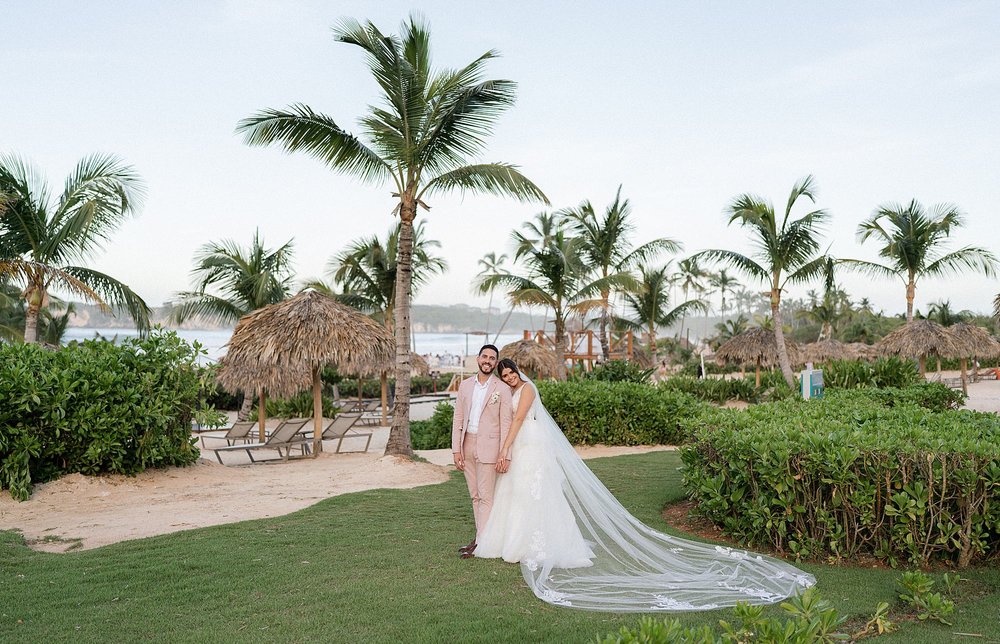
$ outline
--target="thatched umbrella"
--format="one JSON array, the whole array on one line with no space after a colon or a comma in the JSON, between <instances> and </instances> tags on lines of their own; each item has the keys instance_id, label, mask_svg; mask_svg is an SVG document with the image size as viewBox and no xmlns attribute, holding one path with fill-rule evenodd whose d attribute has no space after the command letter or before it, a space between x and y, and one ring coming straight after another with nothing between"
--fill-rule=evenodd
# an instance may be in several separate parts
<instances>
[{"instance_id":1,"label":"thatched umbrella","mask_svg":"<svg viewBox=\"0 0 1000 644\"><path fill-rule=\"evenodd\" d=\"M748 364L755 364L755 377L756 385L760 387L760 366L773 366L779 363L777 343L772 330L754 327L727 340L715 352L715 359L720 364L730 363L743 365ZM800 362L797 345L793 342L786 339L786 349L791 363L796 365Z\"/></svg>"},{"instance_id":2,"label":"thatched umbrella","mask_svg":"<svg viewBox=\"0 0 1000 644\"><path fill-rule=\"evenodd\" d=\"M846 345L857 355L859 359L866 360L871 360L878 357L879 353L875 346L867 344L863 342L851 342Z\"/></svg>"},{"instance_id":3,"label":"thatched umbrella","mask_svg":"<svg viewBox=\"0 0 1000 644\"><path fill-rule=\"evenodd\" d=\"M958 346L961 354L960 363L963 392L967 394L967 358L991 358L1000 355L1000 345L986 330L981 327L962 322L955 324L946 329Z\"/></svg>"},{"instance_id":4,"label":"thatched umbrella","mask_svg":"<svg viewBox=\"0 0 1000 644\"><path fill-rule=\"evenodd\" d=\"M227 354L220 361L219 383L229 390L258 391L260 398L260 440L264 440L265 395L290 396L312 385L314 405L314 447L317 454L322 448L322 425L321 372L324 365L333 365L343 372L362 374L379 370L391 362L394 351L394 340L384 327L363 314L315 291L305 291L287 300L261 308L241 318L228 344Z\"/></svg>"},{"instance_id":5,"label":"thatched umbrella","mask_svg":"<svg viewBox=\"0 0 1000 644\"><path fill-rule=\"evenodd\" d=\"M893 331L877 343L876 347L881 355L895 355L918 358L919 372L922 378L926 372L926 356L931 355L946 358L959 357L962 352L950 333L942 326L929 320L914 320Z\"/></svg>"},{"instance_id":6,"label":"thatched umbrella","mask_svg":"<svg viewBox=\"0 0 1000 644\"><path fill-rule=\"evenodd\" d=\"M559 362L554 349L532 340L520 340L504 346L500 351L499 357L512 359L520 369L525 369L536 374L540 378L559 378Z\"/></svg>"},{"instance_id":7,"label":"thatched umbrella","mask_svg":"<svg viewBox=\"0 0 1000 644\"><path fill-rule=\"evenodd\" d=\"M802 360L816 363L821 363L833 360L856 360L859 356L858 352L850 345L838 341L833 339L826 339L821 341L805 344L800 351L800 356Z\"/></svg>"},{"instance_id":8,"label":"thatched umbrella","mask_svg":"<svg viewBox=\"0 0 1000 644\"><path fill-rule=\"evenodd\" d=\"M412 375L417 375L425 377L430 375L430 369L427 360L421 355L414 353L411 356L411 363Z\"/></svg>"}]
</instances>

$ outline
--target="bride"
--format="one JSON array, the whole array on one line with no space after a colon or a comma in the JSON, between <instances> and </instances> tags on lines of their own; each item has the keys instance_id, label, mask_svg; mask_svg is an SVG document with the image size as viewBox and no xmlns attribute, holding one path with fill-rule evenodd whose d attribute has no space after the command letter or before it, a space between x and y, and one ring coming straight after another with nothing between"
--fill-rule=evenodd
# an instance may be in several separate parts
<instances>
[{"instance_id":1,"label":"bride","mask_svg":"<svg viewBox=\"0 0 1000 644\"><path fill-rule=\"evenodd\" d=\"M502 359L496 368L501 378L511 388L515 416L498 461L497 470L505 473L496 484L492 513L474 552L476 557L497 558L520 563L525 580L539 598L553 604L583 609L622 612L688 611L730 607L739 602L766 604L778 602L815 583L814 577L781 560L736 549L683 539L652 530L630 514L581 460L540 401L536 387L521 374L513 360Z\"/></svg>"}]
</instances>

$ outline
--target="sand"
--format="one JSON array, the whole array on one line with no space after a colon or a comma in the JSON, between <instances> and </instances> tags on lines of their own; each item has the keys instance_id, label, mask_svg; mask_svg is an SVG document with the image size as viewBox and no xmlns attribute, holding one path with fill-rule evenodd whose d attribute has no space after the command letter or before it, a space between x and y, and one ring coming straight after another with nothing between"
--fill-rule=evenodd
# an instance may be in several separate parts
<instances>
[{"instance_id":1,"label":"sand","mask_svg":"<svg viewBox=\"0 0 1000 644\"><path fill-rule=\"evenodd\" d=\"M0 530L19 530L33 549L52 552L62 552L94 548L117 542L207 526L284 515L309 506L325 498L374 488L409 488L445 482L454 466L449 449L416 452L428 462L416 462L382 456L389 429L373 428L373 438L368 452L333 454L331 444L319 458L249 465L245 456L228 454L223 458L232 465L218 465L211 451L203 450L203 458L191 467L151 470L134 477L114 475L92 477L74 474L35 487L30 500L23 502L14 501L6 490L0 492ZM970 385L967 408L1000 413L1000 381L982 381ZM674 449L666 446L611 447L591 446L576 448L584 459ZM429 417L433 405L414 405L414 418ZM363 449L364 444L355 440L344 444L344 449ZM944 377L958 376L946 371Z\"/></svg>"}]
</instances>

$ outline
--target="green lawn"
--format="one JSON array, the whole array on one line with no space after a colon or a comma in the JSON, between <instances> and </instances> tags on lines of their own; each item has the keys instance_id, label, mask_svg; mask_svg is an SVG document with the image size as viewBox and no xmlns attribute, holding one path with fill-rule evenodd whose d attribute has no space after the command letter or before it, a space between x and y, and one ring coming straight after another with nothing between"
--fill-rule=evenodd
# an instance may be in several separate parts
<instances>
[{"instance_id":1,"label":"green lawn","mask_svg":"<svg viewBox=\"0 0 1000 644\"><path fill-rule=\"evenodd\" d=\"M196 530L123 543L89 551L66 554L35 553L24 546L19 534L0 531L0 642L21 642L170 640L175 641L543 641L564 642L585 641L639 620L637 615L618 616L553 607L536 599L524 584L517 565L457 558L456 547L469 539L471 516L465 483L456 475L448 483L403 491L378 490L336 497L288 516ZM591 466L633 513L652 526L664 529L660 508L681 496L677 453L661 452L589 461ZM963 573L978 592L959 600L953 627L930 624L908 624L898 633L879 642L1000 641L1000 570L982 569ZM846 614L868 614L880 600L894 601L895 571L804 565L818 577L821 592ZM685 623L715 622L729 611L681 615ZM983 633L987 639L952 636L954 632Z\"/></svg>"}]
</instances>

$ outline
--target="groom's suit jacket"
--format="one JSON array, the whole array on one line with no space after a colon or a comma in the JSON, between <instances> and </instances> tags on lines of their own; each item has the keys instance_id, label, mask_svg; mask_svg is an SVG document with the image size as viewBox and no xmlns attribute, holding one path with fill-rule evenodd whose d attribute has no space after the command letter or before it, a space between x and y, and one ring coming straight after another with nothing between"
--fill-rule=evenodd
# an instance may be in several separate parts
<instances>
[{"instance_id":1,"label":"groom's suit jacket","mask_svg":"<svg viewBox=\"0 0 1000 644\"><path fill-rule=\"evenodd\" d=\"M510 388L497 377L491 376L487 386L485 401L476 436L476 459L484 463L497 463L499 452L510 428L513 418L512 397ZM455 406L452 436L452 451L459 454L463 451L464 441L469 424L473 395L477 376L473 375L460 384Z\"/></svg>"}]
</instances>

